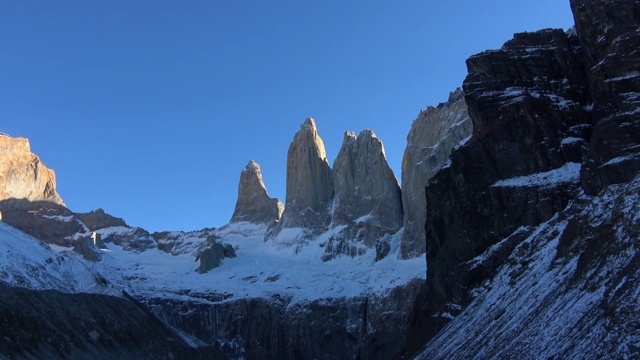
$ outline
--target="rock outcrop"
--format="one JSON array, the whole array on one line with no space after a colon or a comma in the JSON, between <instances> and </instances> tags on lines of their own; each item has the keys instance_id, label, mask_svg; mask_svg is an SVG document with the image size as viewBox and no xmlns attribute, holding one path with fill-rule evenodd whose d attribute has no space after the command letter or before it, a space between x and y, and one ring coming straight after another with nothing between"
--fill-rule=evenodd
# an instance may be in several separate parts
<instances>
[{"instance_id":1,"label":"rock outcrop","mask_svg":"<svg viewBox=\"0 0 640 360\"><path fill-rule=\"evenodd\" d=\"M295 136L289 148L287 158L286 195L285 209L279 223L267 232L266 240L275 239L279 242L285 244L293 243L301 239L291 239L286 236L276 239L283 229L292 228L300 228L309 233L305 236L312 236L318 234L327 229L331 219L329 210L333 197L333 174L328 162L323 141L319 136L314 119L307 118Z\"/></svg>"},{"instance_id":2,"label":"rock outcrop","mask_svg":"<svg viewBox=\"0 0 640 360\"><path fill-rule=\"evenodd\" d=\"M200 265L197 270L199 273L204 274L210 270L220 266L224 258L235 258L236 254L235 250L231 245L218 242L213 238L209 238L203 248L199 250L196 256L196 261L200 261Z\"/></svg>"},{"instance_id":3,"label":"rock outcrop","mask_svg":"<svg viewBox=\"0 0 640 360\"><path fill-rule=\"evenodd\" d=\"M36 155L31 152L28 139L24 138L13 138L5 134L0 134L0 174L0 200L5 199L25 199L31 201L49 201L59 205L65 205L56 191L56 180L54 171L46 167Z\"/></svg>"},{"instance_id":4,"label":"rock outcrop","mask_svg":"<svg viewBox=\"0 0 640 360\"><path fill-rule=\"evenodd\" d=\"M279 221L284 210L284 206L279 199L269 197L266 187L263 181L260 166L252 159L242 171L240 178L238 189L238 196L234 212L229 223L246 222L269 225Z\"/></svg>"},{"instance_id":5,"label":"rock outcrop","mask_svg":"<svg viewBox=\"0 0 640 360\"><path fill-rule=\"evenodd\" d=\"M368 248L375 248L376 242L386 235L395 234L402 226L402 209L401 194L397 179L388 165L383 144L372 131L367 129L362 131L358 137L353 132L346 132L340 152L334 162L333 170L334 178L334 197L331 228L344 226L344 229L329 240L325 247L328 259L339 254L357 255ZM378 258L383 258L386 254L378 254ZM380 249L388 248L379 246Z\"/></svg>"},{"instance_id":6,"label":"rock outcrop","mask_svg":"<svg viewBox=\"0 0 640 360\"><path fill-rule=\"evenodd\" d=\"M562 249L556 244L566 224L554 221L581 199L583 192L593 195L610 184L631 181L638 172L637 161L640 121L636 98L639 88L634 72L638 63L638 37L640 1L610 1L572 0L577 33L551 29L530 33L517 34L499 50L483 52L466 60L469 73L464 82L465 98L473 124L473 136L465 145L452 153L450 166L439 171L426 188L427 281L422 312L414 317L416 338L433 336L467 307L480 294L494 286L512 288L499 298L516 300L521 308L524 285L515 287L520 276L526 276L534 262L545 262L544 257ZM607 284L618 270L621 275L627 271L620 268L612 272L598 270L599 260L578 262L577 271L570 257L560 265L577 272L568 283L553 285L564 289L553 296L563 296L569 291L579 291L579 297L570 301L587 303L588 294L575 286L597 276ZM572 234L571 239L579 244L574 250L578 253L598 251L590 246L621 249L628 248L625 241L618 245L619 235L628 231L634 233L632 222L622 221L616 236L606 233ZM509 318L509 327L522 333L533 329L532 317ZM539 279L553 273L556 265L546 262L532 278ZM493 309L493 321L513 314L513 309ZM549 245L548 252L523 258L522 254L538 251ZM477 338L493 338L499 334L476 333ZM543 319L557 318L558 314L543 313ZM556 224L555 229L546 230L541 224ZM583 328L596 328L604 323L590 324ZM503 276L510 276L514 281L505 284ZM568 277L560 276L557 281L569 281ZM547 304L554 302L555 298L543 300ZM585 329L580 336L591 337ZM511 268L510 274L503 273L504 268ZM478 309L487 309L479 302ZM567 320L566 327L574 326Z\"/></svg>"},{"instance_id":7,"label":"rock outcrop","mask_svg":"<svg viewBox=\"0 0 640 360\"><path fill-rule=\"evenodd\" d=\"M82 221L87 227L90 231L94 231L100 229L117 226L129 227L123 219L115 217L105 212L103 209L99 208L99 209L85 213L75 213L74 215Z\"/></svg>"},{"instance_id":8,"label":"rock outcrop","mask_svg":"<svg viewBox=\"0 0 640 360\"><path fill-rule=\"evenodd\" d=\"M472 128L472 123L469 116L463 92L460 88L449 94L448 102L441 103L436 107L431 106L419 113L418 117L414 120L407 138L407 146L403 155L402 168L402 200L404 215L404 230L401 245L401 257L406 258L412 258L424 254L426 250L425 241L425 188L429 181L448 160L452 150L464 140L471 136Z\"/></svg>"},{"instance_id":9,"label":"rock outcrop","mask_svg":"<svg viewBox=\"0 0 640 360\"><path fill-rule=\"evenodd\" d=\"M101 261L101 253L99 249L94 242L93 238L87 237L81 237L74 242L73 250L78 253L82 255L86 260L93 261Z\"/></svg>"}]
</instances>

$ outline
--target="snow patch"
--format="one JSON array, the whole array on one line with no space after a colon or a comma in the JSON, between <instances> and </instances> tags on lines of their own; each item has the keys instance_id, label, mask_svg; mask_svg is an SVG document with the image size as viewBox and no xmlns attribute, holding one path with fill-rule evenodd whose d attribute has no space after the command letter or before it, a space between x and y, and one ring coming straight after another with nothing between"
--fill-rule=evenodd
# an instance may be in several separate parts
<instances>
[{"instance_id":1,"label":"snow patch","mask_svg":"<svg viewBox=\"0 0 640 360\"><path fill-rule=\"evenodd\" d=\"M490 186L495 187L551 187L563 183L571 183L579 181L581 163L568 163L561 167L545 172L535 173L530 175L511 178L498 181Z\"/></svg>"}]
</instances>

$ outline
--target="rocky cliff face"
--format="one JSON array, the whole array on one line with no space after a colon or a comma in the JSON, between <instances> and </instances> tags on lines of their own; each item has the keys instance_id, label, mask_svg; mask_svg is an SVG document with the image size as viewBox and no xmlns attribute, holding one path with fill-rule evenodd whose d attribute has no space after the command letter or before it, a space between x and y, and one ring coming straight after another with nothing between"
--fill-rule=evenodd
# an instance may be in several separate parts
<instances>
[{"instance_id":1,"label":"rocky cliff face","mask_svg":"<svg viewBox=\"0 0 640 360\"><path fill-rule=\"evenodd\" d=\"M56 180L54 171L46 167L35 154L31 153L29 141L24 138L13 138L4 134L0 134L0 172L0 199L25 199L31 201L49 201L59 205L65 205L56 191Z\"/></svg>"},{"instance_id":2,"label":"rocky cliff face","mask_svg":"<svg viewBox=\"0 0 640 360\"><path fill-rule=\"evenodd\" d=\"M472 289L473 299L423 350L417 359L485 358L547 359L552 358L614 359L637 358L640 354L640 333L637 320L640 313L640 258L635 245L640 237L640 191L640 178L636 177L631 183L610 186L597 196L577 196L568 207L548 221L535 227L524 227L516 234L493 246L481 256L468 263L470 270L485 267L490 263L498 261L503 263L494 276Z\"/></svg>"},{"instance_id":3,"label":"rocky cliff face","mask_svg":"<svg viewBox=\"0 0 640 360\"><path fill-rule=\"evenodd\" d=\"M267 359L339 359L343 358L388 359L398 358L402 353L407 337L407 320L413 304L410 300L422 289L422 280L417 280L387 292L382 296L366 296L350 298L330 298L308 302L294 303L289 299L276 294L271 299L253 298L240 299L233 301L218 301L214 303L173 301L165 299L144 299L155 314L166 323L193 335L207 344L218 344L230 358Z\"/></svg>"},{"instance_id":4,"label":"rocky cliff face","mask_svg":"<svg viewBox=\"0 0 640 360\"><path fill-rule=\"evenodd\" d=\"M595 76L593 72L611 67L625 71L637 66L637 46L628 46L637 36L640 1L576 1L571 2L577 25L577 35L559 30L544 30L534 33L517 34L499 50L485 52L472 57L467 62L469 73L464 83L465 98L474 127L472 139L451 155L451 164L436 175L426 189L427 284L422 312L414 318L415 333L430 338L458 315L481 294L495 286L513 286L521 274L528 274L533 261L546 256L531 241L541 241L551 254L562 252L556 239L568 230L559 225L541 240L540 232L572 204L580 199L582 190L591 195L611 183L629 181L638 173L633 159L639 148L637 103L625 100L634 98L640 89L633 79L622 80L626 95L609 90L617 80ZM598 273L602 281L615 273L600 272L598 261L589 260L574 269L570 259L565 259L572 283L558 285L565 288L552 296L559 296ZM503 290L502 299L491 304L521 302L525 292L525 285ZM531 318L524 316L509 318L509 327L523 333L532 329ZM603 247L628 248L628 242L602 234L594 236ZM588 325L571 340L569 345L595 349L596 345L583 341L591 335ZM491 318L495 321L517 309L493 308ZM549 319L564 315L547 307L536 316ZM540 267L542 273L532 277L538 279L554 272L553 265L547 264ZM570 236L572 242L589 237L584 229ZM482 329L476 328L475 337L487 339L498 336L498 332L481 335ZM506 268L510 269L511 283L500 276ZM577 253L588 251L585 243L578 241ZM465 330L460 326L449 330L462 337ZM559 326L569 328L574 325L568 317ZM581 292L574 301L587 301L586 292ZM569 299L559 297L545 301L563 303ZM520 255L530 251L534 254L525 259ZM568 277L558 276L557 281L568 281ZM603 32L614 31L610 36L603 36ZM598 51L607 49L609 57ZM629 222L619 230L629 229Z\"/></svg>"},{"instance_id":5,"label":"rocky cliff face","mask_svg":"<svg viewBox=\"0 0 640 360\"><path fill-rule=\"evenodd\" d=\"M168 359L180 358L199 359L226 359L220 350L214 347L206 347L194 348L183 339L182 335L169 328L135 300L95 294L66 294L55 291L36 291L7 287L0 282L0 354L9 358L77 359L98 358L137 359L145 358Z\"/></svg>"},{"instance_id":6,"label":"rocky cliff face","mask_svg":"<svg viewBox=\"0 0 640 360\"><path fill-rule=\"evenodd\" d=\"M596 194L610 184L630 181L640 168L640 124L637 120L640 115L640 70L638 66L640 59L640 33L637 29L640 22L640 14L637 1L596 1L572 0L572 5L577 32L584 56L584 63L589 79L589 88L594 106L592 114L594 127L581 176L582 187L590 194Z\"/></svg>"},{"instance_id":7,"label":"rocky cliff face","mask_svg":"<svg viewBox=\"0 0 640 360\"><path fill-rule=\"evenodd\" d=\"M382 237L396 233L402 227L402 209L401 194L397 179L388 165L383 145L371 130L363 130L357 138L354 133L346 132L342 146L333 166L334 176L334 199L331 228L344 226L343 230L332 237L325 247L329 257L341 254L357 255L360 247L373 248ZM386 249L388 254L388 247L379 244L378 249ZM387 253L381 252L378 257L384 257Z\"/></svg>"},{"instance_id":8,"label":"rocky cliff face","mask_svg":"<svg viewBox=\"0 0 640 360\"><path fill-rule=\"evenodd\" d=\"M319 233L327 229L330 222L329 208L333 197L333 175L327 159L324 144L318 133L314 119L307 118L295 136L289 148L287 158L286 195L286 205L280 221L267 235L267 239L275 239L279 242L286 243L295 242L299 239L291 239L283 234L282 238L277 238L284 228L302 228L308 230L311 235Z\"/></svg>"},{"instance_id":9,"label":"rocky cliff face","mask_svg":"<svg viewBox=\"0 0 640 360\"><path fill-rule=\"evenodd\" d=\"M404 215L404 231L401 246L401 257L410 258L422 255L426 252L424 223L426 215L425 210L425 188L429 181L448 160L452 150L471 135L472 127L462 89L458 89L449 95L448 101L422 111L414 121L407 137L407 146L403 155L402 168L402 200Z\"/></svg>"},{"instance_id":10,"label":"rocky cliff face","mask_svg":"<svg viewBox=\"0 0 640 360\"><path fill-rule=\"evenodd\" d=\"M269 225L279 221L284 210L284 206L278 199L269 197L266 187L263 181L260 167L255 161L251 160L243 170L241 174L238 190L238 196L234 212L229 223L242 222L249 222L257 224L265 224Z\"/></svg>"}]
</instances>

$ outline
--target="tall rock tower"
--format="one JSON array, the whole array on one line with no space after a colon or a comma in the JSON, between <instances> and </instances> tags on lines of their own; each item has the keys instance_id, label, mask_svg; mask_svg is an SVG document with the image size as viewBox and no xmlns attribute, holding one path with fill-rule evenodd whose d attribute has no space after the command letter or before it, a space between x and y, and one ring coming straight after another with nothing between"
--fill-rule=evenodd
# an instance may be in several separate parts
<instances>
[{"instance_id":1,"label":"tall rock tower","mask_svg":"<svg viewBox=\"0 0 640 360\"><path fill-rule=\"evenodd\" d=\"M387 235L396 233L402 226L402 209L401 194L397 179L388 165L383 144L370 129L366 129L357 136L351 132L346 132L340 152L334 162L334 199L331 228L346 225L343 231L333 237L326 247L328 257L340 254L357 255L360 249L372 248L376 245L376 241ZM385 257L389 247L384 246L380 247L379 257Z\"/></svg>"},{"instance_id":2,"label":"tall rock tower","mask_svg":"<svg viewBox=\"0 0 640 360\"><path fill-rule=\"evenodd\" d=\"M238 189L238 196L234 212L229 223L248 222L258 224L271 224L279 221L285 207L279 199L269 197L267 190L263 181L260 167L255 161L251 160L241 173Z\"/></svg>"},{"instance_id":3,"label":"tall rock tower","mask_svg":"<svg viewBox=\"0 0 640 360\"><path fill-rule=\"evenodd\" d=\"M331 220L329 210L333 197L333 175L327 159L324 143L319 136L314 119L307 118L295 136L289 148L287 160L286 195L285 209L280 222L267 232L265 240L273 239L284 245L295 242L301 238L291 238L286 234L282 234L282 230L288 228L298 228L305 229L305 236L313 236L326 230Z\"/></svg>"}]
</instances>

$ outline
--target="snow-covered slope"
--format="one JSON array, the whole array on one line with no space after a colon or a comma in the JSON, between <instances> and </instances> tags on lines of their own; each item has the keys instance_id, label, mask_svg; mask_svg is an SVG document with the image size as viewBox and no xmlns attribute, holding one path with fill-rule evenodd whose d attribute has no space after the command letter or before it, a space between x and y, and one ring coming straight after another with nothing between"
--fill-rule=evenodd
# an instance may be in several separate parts
<instances>
[{"instance_id":1,"label":"snow-covered slope","mask_svg":"<svg viewBox=\"0 0 640 360\"><path fill-rule=\"evenodd\" d=\"M116 287L109 283L100 273L105 269L94 263L84 260L81 255L74 252L69 248L65 248L54 245L48 245L0 221L0 281L8 285L33 289L52 289L70 293L82 292L103 293L117 293Z\"/></svg>"},{"instance_id":2,"label":"snow-covered slope","mask_svg":"<svg viewBox=\"0 0 640 360\"><path fill-rule=\"evenodd\" d=\"M534 228L521 228L517 232L530 234L513 251L506 264L501 267L495 276L471 291L475 299L444 329L426 347L418 358L423 359L454 359L512 358L527 359L568 358L625 358L632 354L636 357L640 356L640 324L634 314L640 313L640 198L640 176L631 183L612 186L598 197L583 195L550 220ZM483 263L492 254L484 253L469 263ZM608 241L597 241L604 236ZM440 316L452 316L443 312ZM491 247L487 252L497 251Z\"/></svg>"},{"instance_id":3,"label":"snow-covered slope","mask_svg":"<svg viewBox=\"0 0 640 360\"><path fill-rule=\"evenodd\" d=\"M109 280L122 285L132 294L157 297L182 297L189 294L215 293L229 298L252 297L270 297L275 294L299 301L333 297L355 297L383 291L405 283L415 278L424 278L426 271L424 261L420 259L403 261L392 255L380 261L375 262L375 250L371 249L366 255L354 258L347 256L340 257L328 262L323 262L324 245L332 234L328 232L301 247L278 247L263 241L264 227L257 229L255 224L237 223L214 232L221 242L232 245L236 249L237 258L223 258L221 266L203 274L196 272L198 267L193 253L185 252L178 255L172 255L156 249L147 250L141 253L127 252L116 246L110 246L103 254L102 263L96 264L108 274ZM401 232L394 236L395 251L397 251ZM189 239L182 239L183 242L189 243Z\"/></svg>"},{"instance_id":4,"label":"snow-covered slope","mask_svg":"<svg viewBox=\"0 0 640 360\"><path fill-rule=\"evenodd\" d=\"M374 248L363 256L357 257L342 256L328 262L323 262L324 246L333 233L328 232L300 247L278 247L263 241L265 227L261 225L238 223L204 233L200 232L171 234L176 244L175 251L168 253L157 248L135 251L128 246L120 246L108 241L99 262L86 261L70 248L48 245L5 224L0 223L0 272L4 283L35 289L54 289L66 292L105 292L109 289L123 289L135 296L144 297L184 298L190 294L201 298L203 294L215 294L228 299L247 297L270 297L275 294L297 301L313 300L324 298L361 296L381 292L425 276L425 263L420 259L403 261L392 255L376 263ZM197 250L210 237L235 248L237 257L223 259L221 266L203 274L198 273ZM130 235L131 228L111 227L97 231L105 238ZM397 252L401 232L393 237L393 251Z\"/></svg>"}]
</instances>

